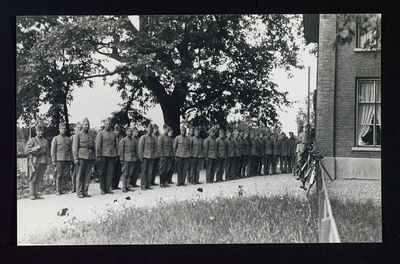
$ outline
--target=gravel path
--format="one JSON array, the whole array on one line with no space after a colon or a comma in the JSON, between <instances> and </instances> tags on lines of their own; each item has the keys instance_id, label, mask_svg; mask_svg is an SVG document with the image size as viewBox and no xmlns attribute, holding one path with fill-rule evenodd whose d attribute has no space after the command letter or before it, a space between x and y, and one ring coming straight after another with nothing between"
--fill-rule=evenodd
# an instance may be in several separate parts
<instances>
[{"instance_id":1,"label":"gravel path","mask_svg":"<svg viewBox=\"0 0 400 264\"><path fill-rule=\"evenodd\" d=\"M219 183L205 184L205 170L200 172L200 181L204 184L194 185L189 184L185 187L177 187L175 183L169 188L161 188L157 185L151 190L143 191L138 188L133 188L133 192L124 193L120 190L115 190L114 194L100 195L99 184L90 184L89 192L93 197L80 199L73 193L58 196L54 195L47 195L41 200L35 200L23 199L17 200L17 240L19 245L29 245L29 237L33 235L37 232L41 233L48 232L52 227L65 224L66 217L60 217L56 214L64 208L68 208L69 217L75 217L79 220L88 221L98 218L102 213L111 208L116 209L122 209L128 206L142 207L149 206L154 206L159 204L188 199L193 197L202 198L211 198L217 196L227 197L232 196L237 196L239 192L239 185L242 186L243 195L280 195L288 194L302 198L307 200L304 190L299 188L300 184L291 174L281 174L270 176L261 176L241 179ZM176 173L172 181L176 183ZM198 188L202 188L203 192L196 191ZM125 199L129 196L130 200Z\"/></svg>"}]
</instances>

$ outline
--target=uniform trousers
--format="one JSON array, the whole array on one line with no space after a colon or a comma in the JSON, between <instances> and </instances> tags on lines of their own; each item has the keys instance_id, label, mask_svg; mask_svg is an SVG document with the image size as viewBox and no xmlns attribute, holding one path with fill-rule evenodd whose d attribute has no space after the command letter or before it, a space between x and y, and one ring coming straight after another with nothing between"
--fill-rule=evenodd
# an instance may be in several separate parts
<instances>
[{"instance_id":1,"label":"uniform trousers","mask_svg":"<svg viewBox=\"0 0 400 264\"><path fill-rule=\"evenodd\" d=\"M177 184L179 185L183 185L185 183L185 179L188 168L189 162L190 162L190 158L188 158L176 157L176 161L178 178Z\"/></svg>"},{"instance_id":2,"label":"uniform trousers","mask_svg":"<svg viewBox=\"0 0 400 264\"><path fill-rule=\"evenodd\" d=\"M195 183L199 183L199 173L203 166L203 158L196 158L192 157L191 159L190 166L190 175L189 179L190 183L194 184Z\"/></svg>"},{"instance_id":3,"label":"uniform trousers","mask_svg":"<svg viewBox=\"0 0 400 264\"><path fill-rule=\"evenodd\" d=\"M129 182L131 185L136 187L137 180L140 175L141 171L141 162L142 161L138 160L134 162L136 163L135 164L133 173L129 181Z\"/></svg>"},{"instance_id":4,"label":"uniform trousers","mask_svg":"<svg viewBox=\"0 0 400 264\"><path fill-rule=\"evenodd\" d=\"M295 155L293 154L289 156L288 157L288 172L291 173L292 173L295 165Z\"/></svg>"},{"instance_id":5,"label":"uniform trousers","mask_svg":"<svg viewBox=\"0 0 400 264\"><path fill-rule=\"evenodd\" d=\"M76 189L77 195L83 195L88 193L89 183L91 178L93 163L94 165L94 160L79 159L79 163L77 167L77 181L76 179L77 185L77 191Z\"/></svg>"},{"instance_id":6,"label":"uniform trousers","mask_svg":"<svg viewBox=\"0 0 400 264\"><path fill-rule=\"evenodd\" d=\"M57 161L56 163L57 173L56 184L56 188L57 192L62 192L64 188L64 181L66 177L67 177L69 172L70 166L71 161Z\"/></svg>"},{"instance_id":7,"label":"uniform trousers","mask_svg":"<svg viewBox=\"0 0 400 264\"><path fill-rule=\"evenodd\" d=\"M234 167L233 175L233 179L235 179L239 178L241 174L240 175L241 163L241 156L236 156L234 159L233 165Z\"/></svg>"},{"instance_id":8,"label":"uniform trousers","mask_svg":"<svg viewBox=\"0 0 400 264\"><path fill-rule=\"evenodd\" d=\"M223 181L223 176L226 165L226 158L219 158L219 160L218 164L216 168L216 181L218 182ZM226 179L226 174L225 177Z\"/></svg>"},{"instance_id":9,"label":"uniform trousers","mask_svg":"<svg viewBox=\"0 0 400 264\"><path fill-rule=\"evenodd\" d=\"M214 181L214 177L216 169L216 168L218 164L219 163L217 159L215 159L209 158L206 162L206 179L207 183L212 183Z\"/></svg>"},{"instance_id":10,"label":"uniform trousers","mask_svg":"<svg viewBox=\"0 0 400 264\"><path fill-rule=\"evenodd\" d=\"M282 156L281 154L280 159L280 169L281 173L286 173L287 171L287 163L288 161L287 156Z\"/></svg>"},{"instance_id":11,"label":"uniform trousers","mask_svg":"<svg viewBox=\"0 0 400 264\"><path fill-rule=\"evenodd\" d=\"M153 170L152 175L151 184L155 184L155 180L157 175L158 175L160 170L159 168L160 158L155 158L153 166ZM160 182L161 184L161 181Z\"/></svg>"},{"instance_id":12,"label":"uniform trousers","mask_svg":"<svg viewBox=\"0 0 400 264\"><path fill-rule=\"evenodd\" d=\"M143 160L141 163L141 188L149 188L151 184L152 174L154 163L154 159L151 159L143 158Z\"/></svg>"},{"instance_id":13,"label":"uniform trousers","mask_svg":"<svg viewBox=\"0 0 400 264\"><path fill-rule=\"evenodd\" d=\"M250 157L249 155L242 155L242 161L241 165L242 163L241 170L241 176L244 177L246 176L246 170Z\"/></svg>"},{"instance_id":14,"label":"uniform trousers","mask_svg":"<svg viewBox=\"0 0 400 264\"><path fill-rule=\"evenodd\" d=\"M170 157L166 157L160 158L159 165L160 182L160 186L161 184L165 184L164 185L169 183L169 175L172 174L173 164L173 158L171 155Z\"/></svg>"},{"instance_id":15,"label":"uniform trousers","mask_svg":"<svg viewBox=\"0 0 400 264\"><path fill-rule=\"evenodd\" d=\"M120 159L118 156L117 159L114 163L114 169L112 181L111 185L114 189L118 188L118 187L120 180L122 172L121 169L121 164Z\"/></svg>"},{"instance_id":16,"label":"uniform trousers","mask_svg":"<svg viewBox=\"0 0 400 264\"><path fill-rule=\"evenodd\" d=\"M277 172L277 165L280 159L280 155L273 155L272 164L272 174L276 174Z\"/></svg>"},{"instance_id":17,"label":"uniform trousers","mask_svg":"<svg viewBox=\"0 0 400 264\"><path fill-rule=\"evenodd\" d=\"M271 154L266 154L264 157L264 175L266 175L270 174L270 170L272 163L273 155Z\"/></svg>"},{"instance_id":18,"label":"uniform trousers","mask_svg":"<svg viewBox=\"0 0 400 264\"><path fill-rule=\"evenodd\" d=\"M124 188L128 187L130 180L133 175L133 174L135 167L136 162L134 161L124 161L122 171L122 184L123 188Z\"/></svg>"},{"instance_id":19,"label":"uniform trousers","mask_svg":"<svg viewBox=\"0 0 400 264\"><path fill-rule=\"evenodd\" d=\"M47 164L38 163L40 164L34 164L35 169L36 170L30 173L29 184L30 195L33 196L37 197L38 195L39 184L43 179L44 174L47 168Z\"/></svg>"},{"instance_id":20,"label":"uniform trousers","mask_svg":"<svg viewBox=\"0 0 400 264\"><path fill-rule=\"evenodd\" d=\"M248 177L252 176L252 170L254 162L254 157L256 156L251 156L253 155L249 156L248 156L246 168L246 177Z\"/></svg>"},{"instance_id":21,"label":"uniform trousers","mask_svg":"<svg viewBox=\"0 0 400 264\"><path fill-rule=\"evenodd\" d=\"M225 174L225 179L228 180L232 180L234 175L235 170L235 166L234 161L235 163L235 157L228 157L226 161Z\"/></svg>"},{"instance_id":22,"label":"uniform trousers","mask_svg":"<svg viewBox=\"0 0 400 264\"><path fill-rule=\"evenodd\" d=\"M102 162L101 161L100 181L100 187L101 191L110 191L111 184L113 176L114 169L115 157L106 157L102 156L101 158Z\"/></svg>"},{"instance_id":23,"label":"uniform trousers","mask_svg":"<svg viewBox=\"0 0 400 264\"><path fill-rule=\"evenodd\" d=\"M76 179L77 171L77 167L73 162L72 165L70 167L70 172L72 185L73 191L76 191Z\"/></svg>"}]
</instances>

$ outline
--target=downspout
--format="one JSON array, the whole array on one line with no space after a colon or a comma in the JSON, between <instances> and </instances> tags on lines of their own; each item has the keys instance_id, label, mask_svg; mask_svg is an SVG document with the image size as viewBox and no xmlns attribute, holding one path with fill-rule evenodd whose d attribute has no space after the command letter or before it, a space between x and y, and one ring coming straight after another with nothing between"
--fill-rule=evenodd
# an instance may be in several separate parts
<instances>
[{"instance_id":1,"label":"downspout","mask_svg":"<svg viewBox=\"0 0 400 264\"><path fill-rule=\"evenodd\" d=\"M337 86L337 45L339 44L335 44L334 49L335 47L335 55L334 64L335 62L334 71L334 98L333 121L333 148L332 152L333 160L333 166L334 174L333 176L336 181L336 150L335 152L336 146L336 129L335 131L336 123L336 113L337 99L336 94ZM336 18L336 33L337 35L338 27L338 15Z\"/></svg>"}]
</instances>

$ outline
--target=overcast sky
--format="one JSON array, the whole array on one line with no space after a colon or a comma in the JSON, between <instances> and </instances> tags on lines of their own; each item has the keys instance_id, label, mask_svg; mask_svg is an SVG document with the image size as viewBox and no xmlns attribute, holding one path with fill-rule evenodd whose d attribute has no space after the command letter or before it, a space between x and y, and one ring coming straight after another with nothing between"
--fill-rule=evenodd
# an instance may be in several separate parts
<instances>
[{"instance_id":1,"label":"overcast sky","mask_svg":"<svg viewBox=\"0 0 400 264\"><path fill-rule=\"evenodd\" d=\"M290 131L297 132L295 120L299 107L304 107L303 99L307 96L308 84L308 74L307 69L310 65L310 89L312 93L316 86L316 70L317 60L314 56L309 54L309 47L300 46L305 50L300 50L300 58L306 68L302 70L296 69L292 70L293 78L288 79L285 70L277 69L272 72L272 78L278 85L280 91L288 91L288 101L296 102L292 108L285 107L278 111L279 119L283 126L283 130L286 134ZM69 108L70 118L71 123L81 122L86 116L89 120L92 127L99 127L102 119L111 116L111 113L119 109L118 105L122 100L114 87L105 86L100 78L94 79L94 89L87 86L79 88L75 88L72 94L74 98ZM163 116L160 106L158 105L148 111L146 116L161 127L164 123ZM41 106L41 112L46 112L49 106ZM137 26L135 18L130 18L134 25ZM228 118L233 120L233 117Z\"/></svg>"}]
</instances>

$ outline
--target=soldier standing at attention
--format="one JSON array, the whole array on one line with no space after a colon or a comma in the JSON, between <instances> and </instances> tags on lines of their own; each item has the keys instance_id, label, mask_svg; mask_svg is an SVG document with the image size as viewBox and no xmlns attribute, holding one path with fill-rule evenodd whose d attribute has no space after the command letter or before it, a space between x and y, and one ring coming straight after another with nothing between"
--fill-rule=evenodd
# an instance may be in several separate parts
<instances>
[{"instance_id":1,"label":"soldier standing at attention","mask_svg":"<svg viewBox=\"0 0 400 264\"><path fill-rule=\"evenodd\" d=\"M158 137L157 147L158 152L158 156L160 157L159 167L160 175L160 186L161 188L170 187L169 182L169 177L170 173L172 176L173 160L173 145L172 140L168 133L170 131L170 127L167 125L163 125L164 132L162 135Z\"/></svg>"},{"instance_id":2,"label":"soldier standing at attention","mask_svg":"<svg viewBox=\"0 0 400 264\"><path fill-rule=\"evenodd\" d=\"M122 189L118 187L120 181L121 175L121 167L123 163L121 163L120 157L117 151L117 158L114 164L114 171L111 186L111 190L117 190ZM117 145L118 147L120 142L123 138L123 136L121 134L121 129L119 125L117 123L114 127L114 132L116 135L117 141Z\"/></svg>"},{"instance_id":3,"label":"soldier standing at attention","mask_svg":"<svg viewBox=\"0 0 400 264\"><path fill-rule=\"evenodd\" d=\"M156 186L159 185L155 183L156 176L159 175L159 161L160 163L159 155L158 151L156 151L156 156L154 160L152 176L151 182L151 186ZM160 137L159 128L157 124L154 124L153 127L153 131L152 136L154 137L156 145L156 150L157 150L157 146L159 135ZM161 185L161 180L160 183Z\"/></svg>"},{"instance_id":4,"label":"soldier standing at attention","mask_svg":"<svg viewBox=\"0 0 400 264\"><path fill-rule=\"evenodd\" d=\"M77 194L79 198L91 197L88 193L89 184L90 180L95 157L95 144L93 138L89 133L90 124L88 119L86 117L82 122L83 126L83 130L75 135L73 145L73 154L74 158L75 168L77 168Z\"/></svg>"},{"instance_id":5,"label":"soldier standing at attention","mask_svg":"<svg viewBox=\"0 0 400 264\"><path fill-rule=\"evenodd\" d=\"M265 154L264 159L264 175L268 175L270 173L270 169L273 161L273 135L268 133L267 134L264 140L264 150Z\"/></svg>"},{"instance_id":6,"label":"soldier standing at attention","mask_svg":"<svg viewBox=\"0 0 400 264\"><path fill-rule=\"evenodd\" d=\"M50 161L49 155L48 144L47 140L43 137L44 131L44 127L41 123L36 126L36 137L29 139L25 147L25 152L29 155L30 161L32 164L34 169L30 171L29 180L30 200L40 199L44 199L38 193L39 186L39 182L42 181L45 172Z\"/></svg>"},{"instance_id":7,"label":"soldier standing at attention","mask_svg":"<svg viewBox=\"0 0 400 264\"><path fill-rule=\"evenodd\" d=\"M176 165L176 163L174 157L174 152L172 155L173 159L172 157L171 169L168 175L168 184L174 184L174 182L172 180L173 175ZM173 143L174 140L173 137L173 129L171 128L169 128L168 135Z\"/></svg>"},{"instance_id":8,"label":"soldier standing at attention","mask_svg":"<svg viewBox=\"0 0 400 264\"><path fill-rule=\"evenodd\" d=\"M132 137L133 133L133 129L128 126L127 132L127 136L122 139L119 144L119 149L118 149L120 160L121 165L123 173L122 178L122 187L123 185L122 191L125 192L132 191L128 185L133 174L136 162L138 159L138 143L136 139Z\"/></svg>"},{"instance_id":9,"label":"soldier standing at attention","mask_svg":"<svg viewBox=\"0 0 400 264\"><path fill-rule=\"evenodd\" d=\"M250 152L250 156L249 161L247 165L247 177L250 177L255 175L255 171L254 173L255 168L255 164L257 157L257 143L255 137L255 133L251 131L249 140Z\"/></svg>"},{"instance_id":10,"label":"soldier standing at attention","mask_svg":"<svg viewBox=\"0 0 400 264\"><path fill-rule=\"evenodd\" d=\"M76 191L76 182L77 168L74 164L73 160L72 161L72 162L70 170L71 179L73 188L72 193L75 193ZM75 125L75 135L71 135L70 140L71 138L71 149L72 149L74 138L82 129L82 124L79 122L78 121ZM73 159L73 157L71 158Z\"/></svg>"},{"instance_id":11,"label":"soldier standing at attention","mask_svg":"<svg viewBox=\"0 0 400 264\"><path fill-rule=\"evenodd\" d=\"M226 161L227 159L225 170L225 179L228 180L232 180L234 175L235 163L234 165L235 157L235 152L234 143L232 139L231 138L232 134L229 130L227 133L227 134L225 142L226 142L227 157Z\"/></svg>"},{"instance_id":12,"label":"soldier standing at attention","mask_svg":"<svg viewBox=\"0 0 400 264\"><path fill-rule=\"evenodd\" d=\"M234 132L234 138L233 140L235 153L234 164L233 179L238 179L241 174L240 175L241 163L241 152L240 145L239 132L240 131L236 130Z\"/></svg>"},{"instance_id":13,"label":"soldier standing at attention","mask_svg":"<svg viewBox=\"0 0 400 264\"><path fill-rule=\"evenodd\" d=\"M209 183L213 183L214 181L214 176L217 164L217 155L216 148L215 131L212 127L208 132L209 136L205 139L203 144L204 154L206 165L206 182Z\"/></svg>"},{"instance_id":14,"label":"soldier standing at attention","mask_svg":"<svg viewBox=\"0 0 400 264\"><path fill-rule=\"evenodd\" d=\"M104 125L105 126L104 130L98 132L96 139L96 155L99 162L101 161L100 180L100 184L101 194L104 195L107 193L112 194L114 193L110 190L114 171L114 163L116 162L118 149L117 144L117 137L115 133L111 129L111 119L106 117Z\"/></svg>"},{"instance_id":15,"label":"soldier standing at attention","mask_svg":"<svg viewBox=\"0 0 400 264\"><path fill-rule=\"evenodd\" d=\"M177 162L177 169L178 179L177 186L186 186L185 181L185 177L188 169L188 165L190 161L190 144L189 139L186 135L186 128L182 125L180 129L181 134L175 138L173 146L174 151L176 160Z\"/></svg>"},{"instance_id":16,"label":"soldier standing at attention","mask_svg":"<svg viewBox=\"0 0 400 264\"><path fill-rule=\"evenodd\" d=\"M216 148L218 160L218 162L216 170L216 182L220 182L224 181L223 178L224 171L226 166L227 152L227 148L226 143L224 138L225 136L225 132L222 128L219 131L219 136L216 141ZM225 177L226 179L226 174Z\"/></svg>"},{"instance_id":17,"label":"soldier standing at attention","mask_svg":"<svg viewBox=\"0 0 400 264\"><path fill-rule=\"evenodd\" d=\"M280 163L280 167L281 173L286 173L287 171L287 163L288 159L287 159L289 151L289 147L288 140L285 133L283 131L281 134L280 144L281 142L281 150Z\"/></svg>"},{"instance_id":18,"label":"soldier standing at attention","mask_svg":"<svg viewBox=\"0 0 400 264\"><path fill-rule=\"evenodd\" d=\"M248 167L250 162L251 162L250 157L251 150L250 149L250 139L248 138L249 134L247 131L244 133L243 140L243 144L244 154L242 153L243 160L242 175L244 177L249 177L249 171Z\"/></svg>"},{"instance_id":19,"label":"soldier standing at attention","mask_svg":"<svg viewBox=\"0 0 400 264\"><path fill-rule=\"evenodd\" d=\"M264 158L265 153L264 148L264 136L262 132L260 132L259 135L260 136L256 139L258 148L258 157L257 168L257 172L256 170L257 175L263 175L262 170L262 169Z\"/></svg>"},{"instance_id":20,"label":"soldier standing at attention","mask_svg":"<svg viewBox=\"0 0 400 264\"><path fill-rule=\"evenodd\" d=\"M295 165L295 163L296 157L295 159L296 153L295 154L296 144L296 139L294 138L294 134L293 132L289 132L289 136L288 143L289 147L288 158L288 171L289 173L293 173L294 170L293 169Z\"/></svg>"},{"instance_id":21,"label":"soldier standing at attention","mask_svg":"<svg viewBox=\"0 0 400 264\"><path fill-rule=\"evenodd\" d=\"M139 158L139 154L137 152L137 159L135 162L134 168L132 176L129 181L131 187L140 187L136 184L137 182L138 176L140 175L141 169L141 162ZM133 134L132 137L136 142L137 146L139 144L138 131L138 130L135 126L132 130Z\"/></svg>"},{"instance_id":22,"label":"soldier standing at attention","mask_svg":"<svg viewBox=\"0 0 400 264\"><path fill-rule=\"evenodd\" d=\"M196 127L194 131L194 135L190 140L190 148L191 156L190 169L191 167L190 174L190 180L191 184L200 184L199 179L199 175L200 171L203 166L204 155L203 148L203 140L200 136L200 128Z\"/></svg>"},{"instance_id":23,"label":"soldier standing at attention","mask_svg":"<svg viewBox=\"0 0 400 264\"><path fill-rule=\"evenodd\" d=\"M51 145L51 156L53 164L57 169L57 173L56 188L58 196L63 194L64 188L64 179L67 177L70 166L72 159L72 150L71 139L66 136L66 127L64 123L60 123L59 127L60 135L53 138Z\"/></svg>"},{"instance_id":24,"label":"soldier standing at attention","mask_svg":"<svg viewBox=\"0 0 400 264\"><path fill-rule=\"evenodd\" d=\"M147 128L147 133L140 138L139 143L139 158L141 161L141 190L152 189L151 186L152 173L154 164L154 161L156 157L156 144L155 139L152 135L153 131L153 127L150 123Z\"/></svg>"},{"instance_id":25,"label":"soldier standing at attention","mask_svg":"<svg viewBox=\"0 0 400 264\"><path fill-rule=\"evenodd\" d=\"M188 129L188 132L186 136L188 137L190 143L191 138L194 136L194 128L191 126L190 126L186 129ZM191 167L191 157L190 160L188 164L187 177L187 182L190 183Z\"/></svg>"},{"instance_id":26,"label":"soldier standing at attention","mask_svg":"<svg viewBox=\"0 0 400 264\"><path fill-rule=\"evenodd\" d=\"M247 154L247 142L244 138L244 132L240 132L239 139L239 143L241 155L239 173L238 177L243 178L245 177L245 168L247 161L246 152Z\"/></svg>"},{"instance_id":27,"label":"soldier standing at attention","mask_svg":"<svg viewBox=\"0 0 400 264\"><path fill-rule=\"evenodd\" d=\"M281 143L279 139L278 134L277 134L273 136L273 142L272 140L273 149L273 153L272 174L276 174L277 172L277 165L280 159L281 151Z\"/></svg>"}]
</instances>

